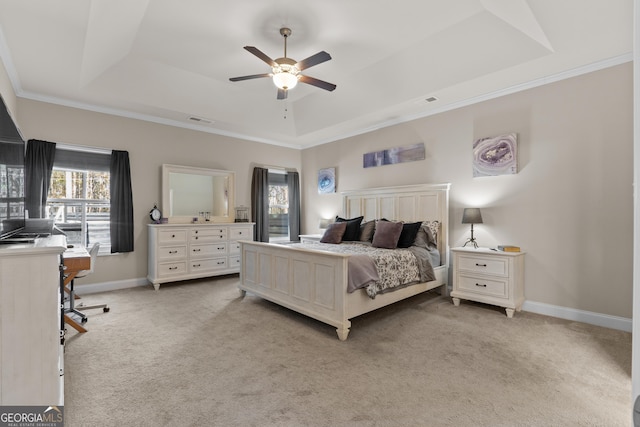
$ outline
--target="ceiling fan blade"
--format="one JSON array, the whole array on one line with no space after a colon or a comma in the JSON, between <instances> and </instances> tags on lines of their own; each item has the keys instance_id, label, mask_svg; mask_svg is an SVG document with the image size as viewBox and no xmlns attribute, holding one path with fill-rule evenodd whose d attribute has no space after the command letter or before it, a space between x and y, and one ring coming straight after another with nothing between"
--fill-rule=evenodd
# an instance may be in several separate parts
<instances>
[{"instance_id":1,"label":"ceiling fan blade","mask_svg":"<svg viewBox=\"0 0 640 427\"><path fill-rule=\"evenodd\" d=\"M243 48L256 56L272 67L277 65L277 63L272 59L261 51L255 47L251 46L246 46Z\"/></svg>"},{"instance_id":2,"label":"ceiling fan blade","mask_svg":"<svg viewBox=\"0 0 640 427\"><path fill-rule=\"evenodd\" d=\"M336 87L336 85L334 84L311 77L303 75L299 75L299 81L303 83L309 84L326 90L329 91L333 91Z\"/></svg>"},{"instance_id":3,"label":"ceiling fan blade","mask_svg":"<svg viewBox=\"0 0 640 427\"><path fill-rule=\"evenodd\" d=\"M332 59L330 55L326 51L321 51L309 57L298 62L296 66L299 70L303 70L310 67L314 66Z\"/></svg>"},{"instance_id":4,"label":"ceiling fan blade","mask_svg":"<svg viewBox=\"0 0 640 427\"><path fill-rule=\"evenodd\" d=\"M287 98L287 94L288 92L287 90L279 89L278 90L277 95L277 99L279 100L283 100Z\"/></svg>"},{"instance_id":5,"label":"ceiling fan blade","mask_svg":"<svg viewBox=\"0 0 640 427\"><path fill-rule=\"evenodd\" d=\"M251 75L236 77L230 78L230 81L234 81L233 82L246 80L258 78L269 77L272 75L269 73L264 73L262 74Z\"/></svg>"}]
</instances>

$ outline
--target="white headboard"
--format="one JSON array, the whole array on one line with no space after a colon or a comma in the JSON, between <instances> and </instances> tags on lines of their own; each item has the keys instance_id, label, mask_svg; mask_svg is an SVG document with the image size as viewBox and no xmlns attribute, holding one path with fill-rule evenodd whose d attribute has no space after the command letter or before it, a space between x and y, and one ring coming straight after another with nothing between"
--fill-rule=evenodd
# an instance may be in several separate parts
<instances>
[{"instance_id":1,"label":"white headboard","mask_svg":"<svg viewBox=\"0 0 640 427\"><path fill-rule=\"evenodd\" d=\"M448 265L449 244L448 239L449 195L450 183L444 184L425 184L343 191L343 214L345 218L364 217L363 221L385 218L391 220L410 222L430 220L436 220L440 221L441 226L438 238L438 247L443 265Z\"/></svg>"}]
</instances>

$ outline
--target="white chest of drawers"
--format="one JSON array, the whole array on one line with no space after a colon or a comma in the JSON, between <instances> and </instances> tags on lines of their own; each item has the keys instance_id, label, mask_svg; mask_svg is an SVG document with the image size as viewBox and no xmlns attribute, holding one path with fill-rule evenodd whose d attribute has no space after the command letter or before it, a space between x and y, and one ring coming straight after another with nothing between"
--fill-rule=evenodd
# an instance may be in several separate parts
<instances>
[{"instance_id":1,"label":"white chest of drawers","mask_svg":"<svg viewBox=\"0 0 640 427\"><path fill-rule=\"evenodd\" d=\"M453 288L451 294L454 305L458 306L461 299L469 300L505 307L506 314L509 318L513 317L514 311L520 311L524 300L524 252L509 252L495 251L488 249L455 248L451 249L453 256Z\"/></svg>"},{"instance_id":2,"label":"white chest of drawers","mask_svg":"<svg viewBox=\"0 0 640 427\"><path fill-rule=\"evenodd\" d=\"M240 247L239 240L253 240L253 223L214 223L212 224L149 224L148 280L158 289L162 283L227 274L240 272Z\"/></svg>"}]
</instances>

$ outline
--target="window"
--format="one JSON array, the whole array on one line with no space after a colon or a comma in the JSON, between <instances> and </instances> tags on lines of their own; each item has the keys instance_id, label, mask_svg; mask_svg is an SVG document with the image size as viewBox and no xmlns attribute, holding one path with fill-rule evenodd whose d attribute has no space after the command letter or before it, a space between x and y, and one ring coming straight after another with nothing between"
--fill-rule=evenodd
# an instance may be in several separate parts
<instances>
[{"instance_id":1,"label":"window","mask_svg":"<svg viewBox=\"0 0 640 427\"><path fill-rule=\"evenodd\" d=\"M275 171L269 170L269 241L290 240L289 235L289 202L287 176L285 172Z\"/></svg>"},{"instance_id":2,"label":"window","mask_svg":"<svg viewBox=\"0 0 640 427\"><path fill-rule=\"evenodd\" d=\"M68 150L56 148L56 152L47 201L47 216L54 219L55 225L67 234L68 243L91 247L95 242L100 242L100 253L109 253L111 244L110 237L110 174L109 170L110 154Z\"/></svg>"}]
</instances>

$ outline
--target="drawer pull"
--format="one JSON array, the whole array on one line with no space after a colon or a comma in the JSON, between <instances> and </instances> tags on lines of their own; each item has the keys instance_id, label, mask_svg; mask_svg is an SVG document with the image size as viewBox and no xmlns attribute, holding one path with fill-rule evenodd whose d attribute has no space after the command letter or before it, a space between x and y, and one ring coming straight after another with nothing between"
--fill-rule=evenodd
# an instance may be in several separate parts
<instances>
[{"instance_id":1,"label":"drawer pull","mask_svg":"<svg viewBox=\"0 0 640 427\"><path fill-rule=\"evenodd\" d=\"M171 238L175 238L176 236L177 235L173 234L172 233Z\"/></svg>"},{"instance_id":2,"label":"drawer pull","mask_svg":"<svg viewBox=\"0 0 640 427\"><path fill-rule=\"evenodd\" d=\"M199 252L202 250L198 248L195 248L191 251L195 252Z\"/></svg>"},{"instance_id":3,"label":"drawer pull","mask_svg":"<svg viewBox=\"0 0 640 427\"><path fill-rule=\"evenodd\" d=\"M178 269L178 267L169 267L169 270L174 270Z\"/></svg>"},{"instance_id":4,"label":"drawer pull","mask_svg":"<svg viewBox=\"0 0 640 427\"><path fill-rule=\"evenodd\" d=\"M222 265L226 262L222 261L218 261L217 263L218 265Z\"/></svg>"},{"instance_id":5,"label":"drawer pull","mask_svg":"<svg viewBox=\"0 0 640 427\"><path fill-rule=\"evenodd\" d=\"M193 267L196 268L201 266L201 264L193 264Z\"/></svg>"},{"instance_id":6,"label":"drawer pull","mask_svg":"<svg viewBox=\"0 0 640 427\"><path fill-rule=\"evenodd\" d=\"M173 250L172 252L170 249L169 254L174 254L178 252L177 250Z\"/></svg>"},{"instance_id":7,"label":"drawer pull","mask_svg":"<svg viewBox=\"0 0 640 427\"><path fill-rule=\"evenodd\" d=\"M487 285L486 284L482 284L476 283L475 285L479 287L485 287L486 289Z\"/></svg>"},{"instance_id":8,"label":"drawer pull","mask_svg":"<svg viewBox=\"0 0 640 427\"><path fill-rule=\"evenodd\" d=\"M477 263L474 265L481 267L487 267L487 264L481 264Z\"/></svg>"},{"instance_id":9,"label":"drawer pull","mask_svg":"<svg viewBox=\"0 0 640 427\"><path fill-rule=\"evenodd\" d=\"M219 247L216 249L220 250L224 250L226 248L224 247Z\"/></svg>"}]
</instances>

